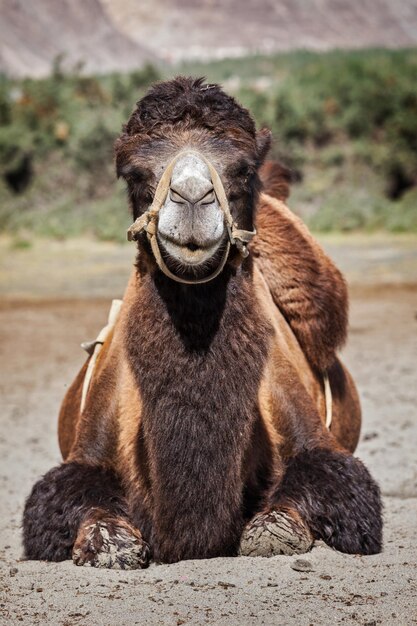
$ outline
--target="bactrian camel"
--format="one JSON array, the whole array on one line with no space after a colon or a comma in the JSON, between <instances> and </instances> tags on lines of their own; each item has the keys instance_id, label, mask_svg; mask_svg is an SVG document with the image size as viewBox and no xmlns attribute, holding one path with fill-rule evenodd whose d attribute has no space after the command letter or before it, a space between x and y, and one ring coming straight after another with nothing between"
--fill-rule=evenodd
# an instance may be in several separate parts
<instances>
[{"instance_id":1,"label":"bactrian camel","mask_svg":"<svg viewBox=\"0 0 417 626\"><path fill-rule=\"evenodd\" d=\"M348 301L345 280L303 224L284 204L289 191L286 169L265 160L271 141L269 130L256 130L252 116L218 86L183 77L154 85L136 107L115 146L117 174L125 179L134 220L128 236L137 244L137 259L118 314L91 349L91 355L67 392L59 418L59 440L64 463L48 472L34 487L26 503L23 524L26 557L58 561L72 557L76 564L124 568L145 567L151 559L164 562L234 555L269 555L307 551L316 538L345 553L372 554L381 550L382 531L380 491L366 468L353 454L358 441L361 417L355 384L336 354L346 338Z\"/></svg>"}]
</instances>

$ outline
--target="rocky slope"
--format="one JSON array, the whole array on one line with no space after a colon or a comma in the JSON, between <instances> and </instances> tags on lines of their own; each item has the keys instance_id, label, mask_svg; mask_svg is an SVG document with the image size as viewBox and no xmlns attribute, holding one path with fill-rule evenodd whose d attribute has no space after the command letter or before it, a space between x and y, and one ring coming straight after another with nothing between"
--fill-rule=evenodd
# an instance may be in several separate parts
<instances>
[{"instance_id":1,"label":"rocky slope","mask_svg":"<svg viewBox=\"0 0 417 626\"><path fill-rule=\"evenodd\" d=\"M375 46L388 47L408 47L417 45L417 0L314 0L224 0L140 0L101 0L108 13L121 30L137 41L145 43L158 55L168 60L176 60L184 58L212 58L243 54L252 51L266 52L302 48L317 50L326 50L332 48L355 48Z\"/></svg>"},{"instance_id":2,"label":"rocky slope","mask_svg":"<svg viewBox=\"0 0 417 626\"><path fill-rule=\"evenodd\" d=\"M139 66L148 60L157 59L169 62L193 58L204 59L241 55L251 52L268 52L301 48L320 50L376 46L387 47L408 47L417 45L417 0L301 0L202 0L198 2L191 0L57 0L37 0L33 3L22 0L0 0L0 70L15 76L29 75L38 76L48 73L54 58L63 52L67 66L84 61L86 71L124 70Z\"/></svg>"},{"instance_id":3,"label":"rocky slope","mask_svg":"<svg viewBox=\"0 0 417 626\"><path fill-rule=\"evenodd\" d=\"M42 76L49 73L54 59L63 54L63 66L68 68L82 63L86 72L100 72L134 68L154 58L152 53L120 32L103 8L99 0L36 0L36 2L21 0L0 0L0 71L12 76Z\"/></svg>"}]
</instances>

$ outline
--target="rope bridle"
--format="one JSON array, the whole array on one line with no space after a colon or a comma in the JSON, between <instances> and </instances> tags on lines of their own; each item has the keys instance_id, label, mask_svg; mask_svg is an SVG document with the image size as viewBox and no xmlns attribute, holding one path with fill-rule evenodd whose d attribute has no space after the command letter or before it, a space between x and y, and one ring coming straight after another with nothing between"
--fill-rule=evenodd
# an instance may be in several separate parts
<instances>
[{"instance_id":1,"label":"rope bridle","mask_svg":"<svg viewBox=\"0 0 417 626\"><path fill-rule=\"evenodd\" d=\"M191 150L181 152L174 157L163 173L157 186L152 204L146 212L136 219L127 231L127 237L129 241L136 241L142 231L146 232L156 263L164 274L171 279L177 282L190 285L206 283L212 280L220 274L224 268L230 252L231 245L236 245L240 253L242 259L248 256L249 252L247 246L256 233L256 230L250 231L239 229L232 217L223 184L218 173L212 164L201 154ZM158 214L166 199L169 191L173 169L179 158L185 154L198 154L208 167L217 199L224 215L224 219L228 234L228 240L219 265L213 273L207 277L198 279L186 279L172 273L167 266L160 251L157 238L158 222ZM328 430L332 422L332 394L328 374L324 371L323 376L325 407L325 423ZM82 409L84 404L92 372L84 379ZM94 345L101 343L96 341Z\"/></svg>"},{"instance_id":2,"label":"rope bridle","mask_svg":"<svg viewBox=\"0 0 417 626\"><path fill-rule=\"evenodd\" d=\"M219 275L224 268L228 258L231 245L236 245L240 253L242 259L248 256L249 252L246 246L256 234L256 230L250 231L239 229L232 217L223 184L218 173L212 165L202 154L189 150L181 152L174 157L163 173L157 186L152 204L148 210L135 220L127 231L127 237L129 241L136 241L142 231L146 232L156 263L164 274L171 279L184 284L200 284L209 282ZM159 247L157 234L158 226L158 214L166 199L170 188L172 173L175 165L179 158L186 154L195 154L204 161L209 170L215 194L224 216L224 220L228 234L228 239L220 263L214 272L207 277L203 278L186 279L175 274L168 268L164 260Z\"/></svg>"}]
</instances>

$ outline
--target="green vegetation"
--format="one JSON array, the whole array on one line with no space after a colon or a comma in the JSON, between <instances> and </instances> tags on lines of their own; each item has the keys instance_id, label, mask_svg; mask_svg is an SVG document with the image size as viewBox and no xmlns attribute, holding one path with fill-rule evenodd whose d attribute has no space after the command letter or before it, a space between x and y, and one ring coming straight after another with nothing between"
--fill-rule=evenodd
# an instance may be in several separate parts
<instances>
[{"instance_id":1,"label":"green vegetation","mask_svg":"<svg viewBox=\"0 0 417 626\"><path fill-rule=\"evenodd\" d=\"M48 79L16 81L0 78L0 229L15 233L23 241L33 233L60 238L87 233L102 239L123 239L129 220L123 184L116 182L112 162L112 144L133 107L150 83L159 77L167 78L178 73L206 76L208 80L220 82L253 112L259 125L269 125L274 135L273 156L283 161L295 172L295 178L290 205L316 230L364 230L417 231L417 51L370 50L355 52L331 52L324 54L301 52L273 56L226 60L208 64L194 63L158 71L150 67L126 75L114 74L98 77L62 74L58 61Z\"/></svg>"},{"instance_id":2,"label":"green vegetation","mask_svg":"<svg viewBox=\"0 0 417 626\"><path fill-rule=\"evenodd\" d=\"M123 184L116 181L113 163L113 142L136 102L151 83L160 77L152 66L126 75L113 74L100 77L87 77L76 74L64 75L57 64L49 79L12 81L3 77L0 81L0 230L14 233L26 238L32 234L60 238L89 234L101 239L125 240L125 232L130 220Z\"/></svg>"}]
</instances>

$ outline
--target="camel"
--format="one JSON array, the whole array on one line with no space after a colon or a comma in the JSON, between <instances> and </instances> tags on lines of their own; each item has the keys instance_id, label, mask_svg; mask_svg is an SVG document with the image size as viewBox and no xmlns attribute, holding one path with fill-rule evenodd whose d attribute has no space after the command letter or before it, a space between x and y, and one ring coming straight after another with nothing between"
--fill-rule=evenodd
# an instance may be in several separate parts
<instances>
[{"instance_id":1,"label":"camel","mask_svg":"<svg viewBox=\"0 0 417 626\"><path fill-rule=\"evenodd\" d=\"M307 552L317 538L341 552L366 555L382 550L381 498L378 486L362 462L353 455L360 433L361 409L354 381L336 354L346 339L348 312L347 287L343 277L298 217L285 204L288 194L288 173L277 163L265 161L272 140L269 129L256 130L252 115L219 87L194 78L180 77L154 85L137 104L115 145L117 175L125 179L134 221L128 236L137 244L137 258L120 309L102 335L89 347L90 355L65 396L59 418L59 440L63 461L36 483L26 502L23 520L24 551L27 558L57 561L72 558L75 564L114 568L145 568L151 560L169 563L182 560L239 555L266 556Z\"/></svg>"}]
</instances>

